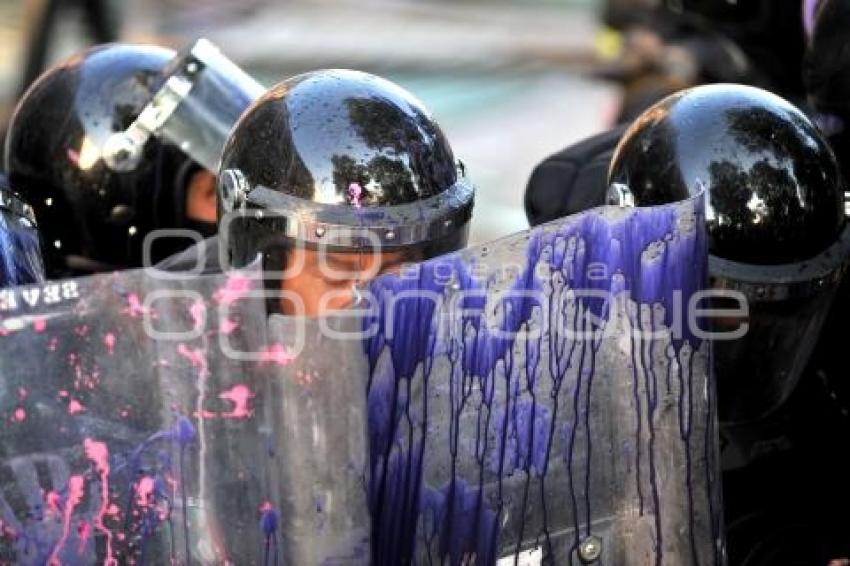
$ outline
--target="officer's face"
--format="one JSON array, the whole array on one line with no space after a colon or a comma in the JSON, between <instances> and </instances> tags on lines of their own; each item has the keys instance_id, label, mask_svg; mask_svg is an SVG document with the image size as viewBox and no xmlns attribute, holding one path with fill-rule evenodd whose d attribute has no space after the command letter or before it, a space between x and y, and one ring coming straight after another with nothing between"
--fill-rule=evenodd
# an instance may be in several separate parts
<instances>
[{"instance_id":1,"label":"officer's face","mask_svg":"<svg viewBox=\"0 0 850 566\"><path fill-rule=\"evenodd\" d=\"M319 251L301 248L288 251L286 261L287 266L281 282L282 296L280 300L281 312L286 315L320 316L331 311L347 308L352 304L354 295L353 286L382 274L397 271L405 261L411 261L410 255L395 251L351 253Z\"/></svg>"},{"instance_id":2,"label":"officer's face","mask_svg":"<svg viewBox=\"0 0 850 566\"><path fill-rule=\"evenodd\" d=\"M186 193L186 216L192 220L216 223L216 177L207 170L201 169L191 175Z\"/></svg>"}]
</instances>

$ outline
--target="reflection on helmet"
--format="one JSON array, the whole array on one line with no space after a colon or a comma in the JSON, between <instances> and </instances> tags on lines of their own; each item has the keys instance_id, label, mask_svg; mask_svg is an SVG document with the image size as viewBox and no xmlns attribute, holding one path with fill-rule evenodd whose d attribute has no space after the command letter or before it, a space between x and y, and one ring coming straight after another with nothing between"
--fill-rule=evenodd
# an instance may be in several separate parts
<instances>
[{"instance_id":1,"label":"reflection on helmet","mask_svg":"<svg viewBox=\"0 0 850 566\"><path fill-rule=\"evenodd\" d=\"M742 293L749 303L748 332L742 339L715 342L721 421L736 422L759 418L779 406L792 391L806 363L844 271L850 248L850 232L845 225L843 194L836 158L812 123L792 105L766 91L737 85L714 85L685 90L658 103L642 115L626 133L617 148L609 172L609 201L626 205L631 198L637 207L679 200L705 190L710 247L710 275L713 286Z\"/></svg>"},{"instance_id":2,"label":"reflection on helmet","mask_svg":"<svg viewBox=\"0 0 850 566\"><path fill-rule=\"evenodd\" d=\"M198 87L181 75L181 64L196 55L195 47L180 55L160 47L108 44L77 54L44 73L18 103L7 136L5 162L11 183L33 206L44 237L48 275L53 278L88 272L142 266L144 237L157 229L197 228L186 213L188 170L195 168L192 158L208 160L210 154L220 151L224 135L214 135L230 124L259 93L260 87L241 72L234 83L229 83L220 72L205 68L200 59L191 66L203 87ZM187 116L198 116L198 108L214 108L214 94L230 97L220 116L207 114L208 123L198 123L194 138L183 140L175 138L186 129ZM154 248L154 262L192 243L187 239ZM207 47L205 53L218 54L208 43L197 42ZM227 61L219 54L211 59Z\"/></svg>"},{"instance_id":3,"label":"reflection on helmet","mask_svg":"<svg viewBox=\"0 0 850 566\"><path fill-rule=\"evenodd\" d=\"M0 287L24 285L44 281L44 268L41 255L39 237L32 209L12 193L5 176L0 175Z\"/></svg>"},{"instance_id":4,"label":"reflection on helmet","mask_svg":"<svg viewBox=\"0 0 850 566\"><path fill-rule=\"evenodd\" d=\"M418 250L417 257L429 257L461 247L465 243L473 202L473 188L459 169L446 138L419 101L398 86L376 76L345 70L326 70L301 75L280 83L254 104L239 120L225 147L220 170L219 197L220 228L233 265L245 265L272 246L297 244L346 251L380 248Z\"/></svg>"}]
</instances>

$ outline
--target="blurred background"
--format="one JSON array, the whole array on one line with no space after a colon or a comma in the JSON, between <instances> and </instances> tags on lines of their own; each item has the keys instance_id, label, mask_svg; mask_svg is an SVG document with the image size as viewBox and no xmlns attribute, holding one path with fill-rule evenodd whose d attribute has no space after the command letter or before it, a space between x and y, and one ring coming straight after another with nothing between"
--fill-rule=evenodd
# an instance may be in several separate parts
<instances>
[{"instance_id":1,"label":"blurred background","mask_svg":"<svg viewBox=\"0 0 850 566\"><path fill-rule=\"evenodd\" d=\"M196 37L207 37L267 86L301 71L330 67L354 68L384 75L412 91L432 110L479 190L472 237L474 243L491 240L527 228L521 199L531 170L542 158L572 142L609 127L617 111L618 91L615 85L588 75L606 41L599 31L599 3L594 0L333 0L0 0L0 123L4 126L19 94L47 66L89 44L112 40L157 43L179 48Z\"/></svg>"}]
</instances>

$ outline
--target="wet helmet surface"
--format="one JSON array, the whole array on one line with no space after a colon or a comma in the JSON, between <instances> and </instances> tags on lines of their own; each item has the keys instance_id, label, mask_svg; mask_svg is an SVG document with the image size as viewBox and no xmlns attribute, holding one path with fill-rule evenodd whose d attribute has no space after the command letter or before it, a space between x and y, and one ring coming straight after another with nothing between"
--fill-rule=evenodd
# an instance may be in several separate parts
<instances>
[{"instance_id":1,"label":"wet helmet surface","mask_svg":"<svg viewBox=\"0 0 850 566\"><path fill-rule=\"evenodd\" d=\"M758 264L785 264L813 257L834 242L844 225L843 190L834 155L810 120L788 102L763 90L739 85L710 85L687 90L669 97L648 110L629 128L617 147L609 171L609 182L627 186L640 207L687 198L703 190L708 192L708 227L712 254L725 259Z\"/></svg>"},{"instance_id":2,"label":"wet helmet surface","mask_svg":"<svg viewBox=\"0 0 850 566\"><path fill-rule=\"evenodd\" d=\"M845 224L842 180L835 157L814 125L792 105L766 91L738 85L709 85L680 92L651 107L632 125L618 144L609 171L608 203L641 207L679 200L703 193L707 202L706 222L709 239L709 275L712 288L738 294L714 301L714 308L728 308L724 301L735 299L734 306L745 304L746 311L711 319L712 329L727 336L714 340L714 362L718 381L720 421L730 424L753 421L768 415L788 399L807 364L850 256L850 236ZM731 337L739 327L746 330L742 337Z\"/></svg>"},{"instance_id":3,"label":"wet helmet surface","mask_svg":"<svg viewBox=\"0 0 850 566\"><path fill-rule=\"evenodd\" d=\"M389 247L420 246L451 242L449 249L463 244L471 214L473 191L460 170L444 134L419 101L400 87L374 75L348 70L326 70L297 76L274 87L242 115L225 147L220 168L219 217L235 210L274 209L288 213L289 218L282 224L261 219L233 224L227 234L227 244L235 262L249 261L261 249L263 240L284 233L293 238L319 244L327 242L337 248L357 248L361 243L354 231L372 232L378 244Z\"/></svg>"},{"instance_id":4,"label":"wet helmet surface","mask_svg":"<svg viewBox=\"0 0 850 566\"><path fill-rule=\"evenodd\" d=\"M74 56L48 70L27 92L17 106L8 131L5 149L5 165L11 184L33 207L43 236L48 274L51 278L102 270L140 266L142 262L142 246L145 235L159 227L177 227L183 212L183 193L175 197L175 182L186 169L188 158L176 147L151 137L143 146L141 159L131 167L117 167L106 158L109 141L131 125L161 85L163 71L176 53L159 47L111 44L97 47Z\"/></svg>"}]
</instances>

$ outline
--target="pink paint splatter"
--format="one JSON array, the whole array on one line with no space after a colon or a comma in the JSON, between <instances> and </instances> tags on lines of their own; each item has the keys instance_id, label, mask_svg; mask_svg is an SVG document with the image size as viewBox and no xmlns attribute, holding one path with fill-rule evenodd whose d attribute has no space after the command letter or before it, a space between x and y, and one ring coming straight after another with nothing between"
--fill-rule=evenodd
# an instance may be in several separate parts
<instances>
[{"instance_id":1,"label":"pink paint splatter","mask_svg":"<svg viewBox=\"0 0 850 566\"><path fill-rule=\"evenodd\" d=\"M23 387L19 387L18 390L19 399L22 400L26 399L28 395L28 391L27 389Z\"/></svg>"},{"instance_id":2,"label":"pink paint splatter","mask_svg":"<svg viewBox=\"0 0 850 566\"><path fill-rule=\"evenodd\" d=\"M69 392L66 390L61 390L59 391L59 395L61 398L65 398L69 396Z\"/></svg>"},{"instance_id":3,"label":"pink paint splatter","mask_svg":"<svg viewBox=\"0 0 850 566\"><path fill-rule=\"evenodd\" d=\"M116 337L112 332L105 334L103 338L103 342L108 352L111 356L114 352L114 348L116 343Z\"/></svg>"},{"instance_id":4,"label":"pink paint splatter","mask_svg":"<svg viewBox=\"0 0 850 566\"><path fill-rule=\"evenodd\" d=\"M229 276L225 285L214 293L213 297L216 302L222 305L227 306L247 296L252 289L253 280L239 273L234 273Z\"/></svg>"},{"instance_id":5,"label":"pink paint splatter","mask_svg":"<svg viewBox=\"0 0 850 566\"><path fill-rule=\"evenodd\" d=\"M348 188L348 192L350 199L352 205L356 208L360 208L362 205L361 199L362 200L364 191L359 183L354 182L350 184Z\"/></svg>"},{"instance_id":6,"label":"pink paint splatter","mask_svg":"<svg viewBox=\"0 0 850 566\"><path fill-rule=\"evenodd\" d=\"M45 493L45 504L47 508L49 514L54 514L61 517L61 495L57 492L52 490Z\"/></svg>"},{"instance_id":7,"label":"pink paint splatter","mask_svg":"<svg viewBox=\"0 0 850 566\"><path fill-rule=\"evenodd\" d=\"M84 337L88 335L89 329L88 325L81 325L74 328L74 333L79 337Z\"/></svg>"},{"instance_id":8,"label":"pink paint splatter","mask_svg":"<svg viewBox=\"0 0 850 566\"><path fill-rule=\"evenodd\" d=\"M219 329L220 333L225 335L229 335L236 330L239 326L239 324L229 318L224 320L220 324Z\"/></svg>"},{"instance_id":9,"label":"pink paint splatter","mask_svg":"<svg viewBox=\"0 0 850 566\"><path fill-rule=\"evenodd\" d=\"M120 312L127 314L132 318L137 318L149 314L149 310L144 307L140 301L139 296L135 293L130 293L127 298L128 302L128 307Z\"/></svg>"},{"instance_id":10,"label":"pink paint splatter","mask_svg":"<svg viewBox=\"0 0 850 566\"><path fill-rule=\"evenodd\" d=\"M295 355L288 353L282 344L275 343L270 345L260 352L260 362L273 363L282 366L284 366L290 363L295 359Z\"/></svg>"},{"instance_id":11,"label":"pink paint splatter","mask_svg":"<svg viewBox=\"0 0 850 566\"><path fill-rule=\"evenodd\" d=\"M13 420L18 423L22 422L26 420L27 414L24 408L18 407L15 411L13 416Z\"/></svg>"},{"instance_id":12,"label":"pink paint splatter","mask_svg":"<svg viewBox=\"0 0 850 566\"><path fill-rule=\"evenodd\" d=\"M71 399L68 405L68 415L76 415L81 413L86 410L84 406L79 402L75 399Z\"/></svg>"},{"instance_id":13,"label":"pink paint splatter","mask_svg":"<svg viewBox=\"0 0 850 566\"><path fill-rule=\"evenodd\" d=\"M194 411L193 414L194 417L200 419L216 419L219 415L212 411L204 410L199 411Z\"/></svg>"},{"instance_id":14,"label":"pink paint splatter","mask_svg":"<svg viewBox=\"0 0 850 566\"><path fill-rule=\"evenodd\" d=\"M94 465L100 477L101 491L101 506L94 520L94 527L106 536L106 558L103 566L117 566L118 562L113 556L112 545L112 532L104 526L104 517L109 514L113 514L117 507L109 502L109 476L110 470L108 449L105 443L86 438L84 442L84 449L86 456Z\"/></svg>"},{"instance_id":15,"label":"pink paint splatter","mask_svg":"<svg viewBox=\"0 0 850 566\"><path fill-rule=\"evenodd\" d=\"M194 326L194 331L197 332L205 326L206 320L206 306L203 301L199 300L199 301L194 302L190 308L190 314L192 318Z\"/></svg>"},{"instance_id":16,"label":"pink paint splatter","mask_svg":"<svg viewBox=\"0 0 850 566\"><path fill-rule=\"evenodd\" d=\"M13 539L13 540L17 538L17 532L0 518L0 537L5 538Z\"/></svg>"},{"instance_id":17,"label":"pink paint splatter","mask_svg":"<svg viewBox=\"0 0 850 566\"><path fill-rule=\"evenodd\" d=\"M37 317L33 319L33 330L37 333L41 333L45 331L47 327L47 320L43 317Z\"/></svg>"},{"instance_id":18,"label":"pink paint splatter","mask_svg":"<svg viewBox=\"0 0 850 566\"><path fill-rule=\"evenodd\" d=\"M255 396L250 388L242 384L237 384L229 390L222 392L219 396L220 399L233 403L232 410L221 415L224 418L239 419L248 418L252 415L252 411L249 406L249 400Z\"/></svg>"},{"instance_id":19,"label":"pink paint splatter","mask_svg":"<svg viewBox=\"0 0 850 566\"><path fill-rule=\"evenodd\" d=\"M58 556L67 541L70 529L71 519L74 509L79 505L83 498L85 481L82 475L74 475L69 478L68 485L68 495L64 507L62 526L62 534L51 555L48 562L49 566L62 566Z\"/></svg>"},{"instance_id":20,"label":"pink paint splatter","mask_svg":"<svg viewBox=\"0 0 850 566\"><path fill-rule=\"evenodd\" d=\"M54 337L49 340L47 348L50 352L56 351L58 344L58 339Z\"/></svg>"},{"instance_id":21,"label":"pink paint splatter","mask_svg":"<svg viewBox=\"0 0 850 566\"><path fill-rule=\"evenodd\" d=\"M296 380L299 384L303 386L312 384L312 383L317 376L314 373L301 371L297 371L295 376Z\"/></svg>"},{"instance_id":22,"label":"pink paint splatter","mask_svg":"<svg viewBox=\"0 0 850 566\"><path fill-rule=\"evenodd\" d=\"M100 374L97 368L90 373L85 373L80 365L77 364L73 366L75 376L74 385L74 390L79 390L86 388L91 390L95 389L99 382Z\"/></svg>"},{"instance_id":23,"label":"pink paint splatter","mask_svg":"<svg viewBox=\"0 0 850 566\"><path fill-rule=\"evenodd\" d=\"M77 530L79 539L78 554L82 554L91 536L91 526L86 520L82 519L78 522Z\"/></svg>"},{"instance_id":24,"label":"pink paint splatter","mask_svg":"<svg viewBox=\"0 0 850 566\"><path fill-rule=\"evenodd\" d=\"M192 349L183 344L179 344L177 348L177 353L189 360L192 365L198 370L198 374L200 378L205 378L209 374L205 352L201 349Z\"/></svg>"}]
</instances>

